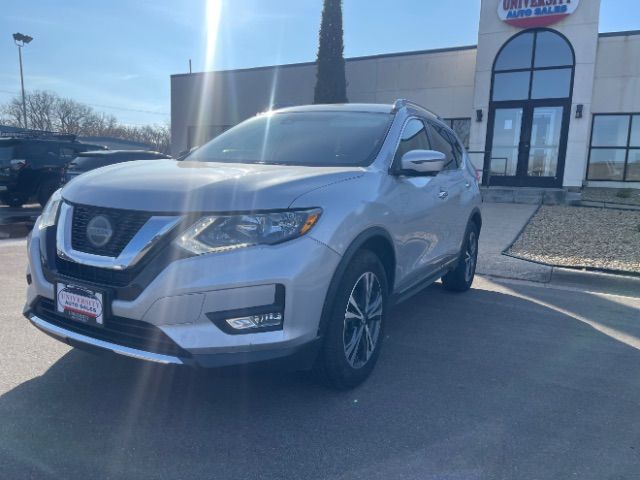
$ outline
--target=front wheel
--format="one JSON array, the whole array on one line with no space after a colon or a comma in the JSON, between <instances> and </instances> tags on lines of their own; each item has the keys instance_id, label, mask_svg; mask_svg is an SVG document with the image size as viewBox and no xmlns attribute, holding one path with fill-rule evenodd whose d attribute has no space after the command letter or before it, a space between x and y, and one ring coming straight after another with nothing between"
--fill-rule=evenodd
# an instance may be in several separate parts
<instances>
[{"instance_id":1,"label":"front wheel","mask_svg":"<svg viewBox=\"0 0 640 480\"><path fill-rule=\"evenodd\" d=\"M338 389L347 389L352 388L363 382L370 374L376 364L381 348L384 330L384 320L386 312L388 289L385 271L378 257L369 250L358 252L347 268L343 277L339 281L338 288L330 306L328 323L323 345L314 369L321 381L331 387Z\"/></svg>"},{"instance_id":2,"label":"front wheel","mask_svg":"<svg viewBox=\"0 0 640 480\"><path fill-rule=\"evenodd\" d=\"M458 263L455 269L451 271L442 278L444 288L451 291L462 292L469 290L474 280L477 263L479 229L475 223L471 223L468 227L466 232L465 239Z\"/></svg>"}]
</instances>

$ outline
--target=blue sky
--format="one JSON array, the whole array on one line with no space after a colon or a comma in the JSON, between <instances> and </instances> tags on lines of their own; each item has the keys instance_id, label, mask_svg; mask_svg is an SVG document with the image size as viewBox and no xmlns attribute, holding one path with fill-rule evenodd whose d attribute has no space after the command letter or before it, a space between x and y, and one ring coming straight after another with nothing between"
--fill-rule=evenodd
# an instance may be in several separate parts
<instances>
[{"instance_id":1,"label":"blue sky","mask_svg":"<svg viewBox=\"0 0 640 480\"><path fill-rule=\"evenodd\" d=\"M17 52L10 35L17 31L34 36L34 41L25 48L25 80L27 89L47 89L92 105L97 110L115 114L122 122L131 124L161 123L169 120L169 75L188 71L188 59L192 58L194 71L237 68L315 60L322 0L223 0L214 55L207 55L207 24L212 22L205 0L30 0L3 2L0 18L0 103L4 103L20 90ZM431 0L344 0L345 56L353 56L476 44L480 0L441 1ZM602 0L601 31L640 29L640 11L636 0Z\"/></svg>"}]
</instances>

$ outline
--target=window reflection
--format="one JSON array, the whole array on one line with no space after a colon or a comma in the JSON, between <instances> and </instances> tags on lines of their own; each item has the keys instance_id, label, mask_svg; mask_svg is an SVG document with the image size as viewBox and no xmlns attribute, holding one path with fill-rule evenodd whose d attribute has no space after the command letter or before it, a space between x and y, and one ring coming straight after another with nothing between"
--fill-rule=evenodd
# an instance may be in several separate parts
<instances>
[{"instance_id":1,"label":"window reflection","mask_svg":"<svg viewBox=\"0 0 640 480\"><path fill-rule=\"evenodd\" d=\"M624 173L625 155L626 151L623 149L599 149L592 150L589 167L589 180L623 180Z\"/></svg>"},{"instance_id":2,"label":"window reflection","mask_svg":"<svg viewBox=\"0 0 640 480\"><path fill-rule=\"evenodd\" d=\"M640 115L620 114L611 115L605 114L596 114L593 119L592 134L588 174L588 180L594 180L640 181Z\"/></svg>"},{"instance_id":3,"label":"window reflection","mask_svg":"<svg viewBox=\"0 0 640 480\"><path fill-rule=\"evenodd\" d=\"M492 176L514 176L517 170L519 147L523 112L523 108L515 108L511 109L497 109L495 112L495 119L491 155L490 168Z\"/></svg>"},{"instance_id":4,"label":"window reflection","mask_svg":"<svg viewBox=\"0 0 640 480\"><path fill-rule=\"evenodd\" d=\"M556 175L559 151L563 112L564 107L543 107L534 109L531 135L530 150L528 165L528 176L549 177Z\"/></svg>"},{"instance_id":5,"label":"window reflection","mask_svg":"<svg viewBox=\"0 0 640 480\"><path fill-rule=\"evenodd\" d=\"M444 121L456 134L465 148L469 149L469 144L471 125L471 118L459 118L457 119L445 119Z\"/></svg>"},{"instance_id":6,"label":"window reflection","mask_svg":"<svg viewBox=\"0 0 640 480\"><path fill-rule=\"evenodd\" d=\"M529 84L530 72L499 73L495 75L494 83L493 98L494 101L510 100L526 100L529 96Z\"/></svg>"},{"instance_id":7,"label":"window reflection","mask_svg":"<svg viewBox=\"0 0 640 480\"><path fill-rule=\"evenodd\" d=\"M571 80L572 69L555 69L549 70L534 71L531 98L535 99L552 98L565 98L570 96Z\"/></svg>"},{"instance_id":8,"label":"window reflection","mask_svg":"<svg viewBox=\"0 0 640 480\"><path fill-rule=\"evenodd\" d=\"M630 140L630 147L640 147L640 115L633 116L631 133Z\"/></svg>"},{"instance_id":9,"label":"window reflection","mask_svg":"<svg viewBox=\"0 0 640 480\"><path fill-rule=\"evenodd\" d=\"M534 33L525 33L514 38L509 42L504 47L496 60L495 67L495 71L503 70L526 69L531 68L531 60L533 51Z\"/></svg>"},{"instance_id":10,"label":"window reflection","mask_svg":"<svg viewBox=\"0 0 640 480\"><path fill-rule=\"evenodd\" d=\"M608 115L606 116L595 116L594 120L592 146L609 146L626 147L629 124L629 115Z\"/></svg>"},{"instance_id":11,"label":"window reflection","mask_svg":"<svg viewBox=\"0 0 640 480\"><path fill-rule=\"evenodd\" d=\"M640 181L640 149L635 150L630 150L629 152L628 163L626 173L626 181Z\"/></svg>"},{"instance_id":12,"label":"window reflection","mask_svg":"<svg viewBox=\"0 0 640 480\"><path fill-rule=\"evenodd\" d=\"M573 54L569 45L565 39L552 32L547 31L537 32L536 43L535 61L534 68L573 65L574 61Z\"/></svg>"}]
</instances>

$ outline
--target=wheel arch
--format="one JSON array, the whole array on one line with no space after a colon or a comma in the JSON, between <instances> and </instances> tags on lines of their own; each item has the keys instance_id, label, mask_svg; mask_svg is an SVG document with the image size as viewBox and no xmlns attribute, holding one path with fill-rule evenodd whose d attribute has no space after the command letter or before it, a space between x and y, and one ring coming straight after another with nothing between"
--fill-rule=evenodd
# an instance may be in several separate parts
<instances>
[{"instance_id":1,"label":"wheel arch","mask_svg":"<svg viewBox=\"0 0 640 480\"><path fill-rule=\"evenodd\" d=\"M482 216L479 208L476 207L472 212L469 218L468 224L471 223L475 223L478 228L478 235L479 237L482 226Z\"/></svg>"},{"instance_id":2,"label":"wheel arch","mask_svg":"<svg viewBox=\"0 0 640 480\"><path fill-rule=\"evenodd\" d=\"M355 255L362 250L369 250L378 256L385 270L390 295L393 291L395 281L396 259L396 254L394 244L391 236L383 227L371 227L362 232L354 239L346 250L333 275L331 281L324 303L318 332L321 337L324 333L331 313L331 301L335 296L338 286L339 280L344 274Z\"/></svg>"}]
</instances>

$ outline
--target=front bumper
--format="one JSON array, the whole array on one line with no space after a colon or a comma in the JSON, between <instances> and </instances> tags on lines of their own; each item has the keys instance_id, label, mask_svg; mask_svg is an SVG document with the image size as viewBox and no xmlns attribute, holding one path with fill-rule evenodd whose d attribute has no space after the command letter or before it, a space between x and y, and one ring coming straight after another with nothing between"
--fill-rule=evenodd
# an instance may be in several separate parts
<instances>
[{"instance_id":1,"label":"front bumper","mask_svg":"<svg viewBox=\"0 0 640 480\"><path fill-rule=\"evenodd\" d=\"M115 337L105 337L60 323L50 314L46 314L38 306L43 299L53 306L56 283L45 278L40 258L39 235L36 227L29 243L29 274L31 279L24 314L35 326L51 336L74 346L111 352L159 363L211 367L284 359L291 359L303 368L314 358L319 342L319 323L328 287L341 257L329 248L307 236L280 245L244 249L236 251L177 260L171 263L134 299L111 298L105 323L113 319L121 323L128 320L155 329L177 346L178 353L155 350L120 341ZM283 328L279 330L241 334L225 332L210 319L213 313L256 307L273 302L277 284L283 286L285 291ZM97 288L101 286L65 277L54 280Z\"/></svg>"},{"instance_id":2,"label":"front bumper","mask_svg":"<svg viewBox=\"0 0 640 480\"><path fill-rule=\"evenodd\" d=\"M312 341L297 347L293 347L235 353L201 354L182 356L162 354L133 348L102 340L54 325L33 313L26 313L27 317L34 326L46 334L71 346L90 351L111 353L159 364L170 365L183 365L195 367L212 368L266 362L278 362L297 369L306 369L312 366L321 345L321 338L318 337Z\"/></svg>"}]
</instances>

